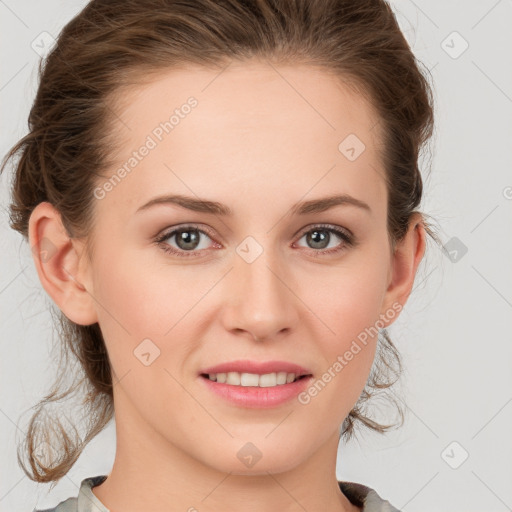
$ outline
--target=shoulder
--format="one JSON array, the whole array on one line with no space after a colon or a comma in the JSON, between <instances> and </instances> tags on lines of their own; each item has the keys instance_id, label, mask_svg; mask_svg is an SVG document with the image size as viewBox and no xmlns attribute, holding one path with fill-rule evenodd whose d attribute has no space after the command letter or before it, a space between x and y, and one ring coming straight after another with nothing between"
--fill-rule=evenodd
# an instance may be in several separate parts
<instances>
[{"instance_id":1,"label":"shoulder","mask_svg":"<svg viewBox=\"0 0 512 512\"><path fill-rule=\"evenodd\" d=\"M73 497L61 502L55 507L48 509L34 509L34 512L78 512L77 504L77 500L78 501L76 497Z\"/></svg>"},{"instance_id":2,"label":"shoulder","mask_svg":"<svg viewBox=\"0 0 512 512\"><path fill-rule=\"evenodd\" d=\"M362 512L400 512L400 510L396 508L387 501L380 497L378 493L374 489L359 483L343 481L338 481L340 489L349 500L353 504L362 508Z\"/></svg>"},{"instance_id":3,"label":"shoulder","mask_svg":"<svg viewBox=\"0 0 512 512\"><path fill-rule=\"evenodd\" d=\"M92 510L91 505L96 505L93 508L95 512L109 512L92 492L92 488L101 483L107 478L107 475L98 475L100 476L89 477L82 480L79 491L77 496L68 498L52 508L42 509L34 509L34 512L88 512Z\"/></svg>"},{"instance_id":4,"label":"shoulder","mask_svg":"<svg viewBox=\"0 0 512 512\"><path fill-rule=\"evenodd\" d=\"M359 483L343 481L338 481L340 489L349 500L353 504L362 508L362 512L401 512L389 503L389 501L382 499L374 489ZM98 485L104 481L107 477L106 475L100 475L82 480L78 496L69 498L63 501L53 508L47 509L36 509L32 512L88 512L90 507L86 507L80 506L84 499L89 506L92 502L97 505L96 510L109 512L99 501L91 491L92 487Z\"/></svg>"}]
</instances>

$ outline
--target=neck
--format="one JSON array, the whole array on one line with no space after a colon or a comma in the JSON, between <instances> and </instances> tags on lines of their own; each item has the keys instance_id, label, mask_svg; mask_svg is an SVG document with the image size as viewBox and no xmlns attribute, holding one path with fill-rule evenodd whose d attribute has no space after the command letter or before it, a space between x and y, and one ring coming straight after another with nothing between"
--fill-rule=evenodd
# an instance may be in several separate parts
<instances>
[{"instance_id":1,"label":"neck","mask_svg":"<svg viewBox=\"0 0 512 512\"><path fill-rule=\"evenodd\" d=\"M109 510L122 510L126 512L145 510L160 511L215 512L233 512L241 510L245 512L297 512L307 510L323 510L333 512L354 512L362 510L352 504L340 490L336 478L336 460L338 444L338 431L334 433L321 447L304 460L294 461L288 468L277 471L263 470L242 474L231 471L222 471L191 455L193 449L185 451L174 444L141 420L133 411L123 417L137 418L133 421L116 421L116 457L112 469L105 482L93 488L93 492ZM116 420L121 409L121 404L116 402ZM244 443L238 440L239 446Z\"/></svg>"}]
</instances>

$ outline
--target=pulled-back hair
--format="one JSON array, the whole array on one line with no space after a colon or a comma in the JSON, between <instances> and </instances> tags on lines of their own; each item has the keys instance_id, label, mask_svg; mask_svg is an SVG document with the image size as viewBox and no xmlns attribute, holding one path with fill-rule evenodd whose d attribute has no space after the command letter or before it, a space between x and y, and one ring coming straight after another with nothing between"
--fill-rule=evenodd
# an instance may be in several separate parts
<instances>
[{"instance_id":1,"label":"pulled-back hair","mask_svg":"<svg viewBox=\"0 0 512 512\"><path fill-rule=\"evenodd\" d=\"M29 217L39 202L48 201L58 210L69 237L87 239L95 224L95 186L112 164L117 119L113 105L125 87L137 86L166 70L193 63L220 70L231 62L256 58L279 64L308 64L332 73L367 100L378 114L382 161L388 193L387 233L393 245L402 240L422 198L422 179L417 162L422 148L433 132L433 101L431 88L401 31L391 7L383 0L143 0L93 0L63 28L53 49L40 64L38 90L28 118L29 133L16 143L5 157L0 172L15 157L9 224L27 240ZM38 482L56 482L69 471L88 442L105 428L114 415L112 374L104 341L98 323L86 326L73 323L58 310L57 317L62 350L59 375L50 393L39 403L29 423L23 445L18 446L18 461L29 478ZM346 441L354 435L356 423L381 433L395 425L380 425L365 414L366 401L394 384L402 372L401 359L386 330L382 329L372 370L362 394L342 425L342 435ZM60 415L49 412L51 407L74 396L80 397L86 431L82 436L72 425L65 426ZM51 446L54 452L43 462L35 452L43 446ZM72 383L63 383L74 361L76 369ZM437 237L422 213L425 230L438 243ZM402 425L404 416L399 402L390 397L398 409ZM87 243L87 253L92 256L94 248Z\"/></svg>"}]
</instances>

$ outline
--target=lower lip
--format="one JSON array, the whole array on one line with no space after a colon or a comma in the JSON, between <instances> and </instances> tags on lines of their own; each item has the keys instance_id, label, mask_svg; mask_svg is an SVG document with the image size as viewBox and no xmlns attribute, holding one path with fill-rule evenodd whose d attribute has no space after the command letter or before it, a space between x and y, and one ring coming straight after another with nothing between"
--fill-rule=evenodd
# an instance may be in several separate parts
<instances>
[{"instance_id":1,"label":"lower lip","mask_svg":"<svg viewBox=\"0 0 512 512\"><path fill-rule=\"evenodd\" d=\"M200 378L210 390L228 401L238 406L254 408L269 408L278 406L294 398L307 387L312 376L305 377L291 383L283 384L270 387L238 386L221 383L216 382L202 376Z\"/></svg>"}]
</instances>

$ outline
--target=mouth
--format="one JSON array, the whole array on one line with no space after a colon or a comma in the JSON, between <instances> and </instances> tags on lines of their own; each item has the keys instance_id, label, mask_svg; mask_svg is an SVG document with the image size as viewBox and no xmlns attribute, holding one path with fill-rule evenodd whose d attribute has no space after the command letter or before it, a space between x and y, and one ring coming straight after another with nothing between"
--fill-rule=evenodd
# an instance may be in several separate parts
<instances>
[{"instance_id":1,"label":"mouth","mask_svg":"<svg viewBox=\"0 0 512 512\"><path fill-rule=\"evenodd\" d=\"M313 376L310 374L298 374L291 372L284 372L275 372L263 374L239 372L200 373L200 376L205 379L222 384L227 384L232 386L247 387L258 387L263 388L280 386L296 382L300 380Z\"/></svg>"},{"instance_id":2,"label":"mouth","mask_svg":"<svg viewBox=\"0 0 512 512\"><path fill-rule=\"evenodd\" d=\"M285 371L262 374L243 372L200 373L199 380L205 384L205 388L223 401L240 408L256 408L261 409L278 407L289 403L308 387L312 379L312 374L304 374L300 375Z\"/></svg>"},{"instance_id":3,"label":"mouth","mask_svg":"<svg viewBox=\"0 0 512 512\"><path fill-rule=\"evenodd\" d=\"M283 360L277 361L236 360L201 369L198 377L207 390L226 402L237 407L250 408L271 408L280 406L290 402L307 387L313 377L309 370L297 364Z\"/></svg>"}]
</instances>

